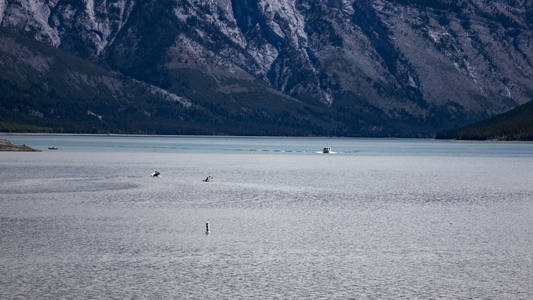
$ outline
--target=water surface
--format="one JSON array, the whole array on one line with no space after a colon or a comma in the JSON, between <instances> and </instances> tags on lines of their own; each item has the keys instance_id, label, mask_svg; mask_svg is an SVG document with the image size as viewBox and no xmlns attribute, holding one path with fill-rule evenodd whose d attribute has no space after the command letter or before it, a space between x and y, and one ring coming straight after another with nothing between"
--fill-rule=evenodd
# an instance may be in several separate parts
<instances>
[{"instance_id":1,"label":"water surface","mask_svg":"<svg viewBox=\"0 0 533 300\"><path fill-rule=\"evenodd\" d=\"M533 143L462 143L425 140L269 138L34 136L8 136L12 142L42 149L41 153L0 153L0 298L177 298L398 298L533 298ZM336 154L327 155L318 153L324 145L331 145ZM150 178L150 173L156 169L161 172L161 178ZM211 234L206 235L204 230L207 219L211 225ZM216 178L212 183L201 182L208 174ZM58 146L58 151L46 150L49 145Z\"/></svg>"}]
</instances>

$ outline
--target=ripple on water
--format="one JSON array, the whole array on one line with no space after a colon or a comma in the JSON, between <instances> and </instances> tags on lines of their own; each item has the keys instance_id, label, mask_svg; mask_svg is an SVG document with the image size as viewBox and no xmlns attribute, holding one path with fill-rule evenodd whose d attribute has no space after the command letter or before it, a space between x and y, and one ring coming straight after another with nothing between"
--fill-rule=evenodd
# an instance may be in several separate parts
<instances>
[{"instance_id":1,"label":"ripple on water","mask_svg":"<svg viewBox=\"0 0 533 300\"><path fill-rule=\"evenodd\" d=\"M257 153L248 155L133 153L119 154L63 153L61 157L27 158L17 169L6 157L0 157L0 178L8 178L16 169L18 176L0 184L0 298L176 298L391 298L533 298L533 185L533 163L530 158L381 157L263 154L259 145ZM156 167L162 178L152 178L148 175ZM208 174L216 177L212 183L201 182ZM204 234L206 220L210 222L211 235ZM65 167L65 161L75 164L75 168Z\"/></svg>"}]
</instances>

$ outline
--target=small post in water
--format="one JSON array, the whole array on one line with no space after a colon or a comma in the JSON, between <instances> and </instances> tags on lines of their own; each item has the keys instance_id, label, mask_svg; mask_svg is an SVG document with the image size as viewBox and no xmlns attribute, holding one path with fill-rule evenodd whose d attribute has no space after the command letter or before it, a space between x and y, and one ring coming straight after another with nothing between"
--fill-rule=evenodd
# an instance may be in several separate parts
<instances>
[{"instance_id":1,"label":"small post in water","mask_svg":"<svg viewBox=\"0 0 533 300\"><path fill-rule=\"evenodd\" d=\"M209 227L209 221L206 221L206 232L205 232L207 236L210 232Z\"/></svg>"}]
</instances>

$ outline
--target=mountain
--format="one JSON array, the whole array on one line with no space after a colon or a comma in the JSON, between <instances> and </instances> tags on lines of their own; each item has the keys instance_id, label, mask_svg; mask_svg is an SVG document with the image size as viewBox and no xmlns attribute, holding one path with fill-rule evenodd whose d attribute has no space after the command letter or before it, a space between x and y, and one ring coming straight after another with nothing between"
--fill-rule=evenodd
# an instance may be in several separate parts
<instances>
[{"instance_id":1,"label":"mountain","mask_svg":"<svg viewBox=\"0 0 533 300\"><path fill-rule=\"evenodd\" d=\"M487 120L455 130L450 130L442 132L437 135L437 138L446 139L473 140L524 140L533 141L533 101L532 101L510 111Z\"/></svg>"},{"instance_id":2,"label":"mountain","mask_svg":"<svg viewBox=\"0 0 533 300\"><path fill-rule=\"evenodd\" d=\"M242 99L249 97L255 100L237 105L242 111L230 111L193 102L189 99L107 69L63 51L4 29L0 29L0 110L0 131L38 131L104 133L213 134L273 134L284 132L297 135L312 134L327 134L337 123L323 118L320 111L295 99L285 96L256 79L242 79L239 83L240 92L234 95L242 95ZM234 98L223 98L219 101L228 101ZM250 120L256 120L258 124L252 124Z\"/></svg>"},{"instance_id":3,"label":"mountain","mask_svg":"<svg viewBox=\"0 0 533 300\"><path fill-rule=\"evenodd\" d=\"M254 134L262 130L257 125L272 119L287 123L267 132L271 134L296 134L288 126L303 134L366 136L430 136L440 130L462 126L509 110L531 100L533 93L533 1L436 0L432 1L414 0L219 0L215 1L195 0L88 0L80 1L58 0L0 0L0 26L12 29L101 66L112 72L188 100L219 121L204 124L205 132ZM308 112L307 122L297 122L301 110ZM270 112L280 102L286 103L284 109ZM196 115L184 113L194 123L197 119ZM264 113L270 116L265 120L258 117ZM286 121L285 114L297 118ZM316 124L312 117L322 119Z\"/></svg>"}]
</instances>

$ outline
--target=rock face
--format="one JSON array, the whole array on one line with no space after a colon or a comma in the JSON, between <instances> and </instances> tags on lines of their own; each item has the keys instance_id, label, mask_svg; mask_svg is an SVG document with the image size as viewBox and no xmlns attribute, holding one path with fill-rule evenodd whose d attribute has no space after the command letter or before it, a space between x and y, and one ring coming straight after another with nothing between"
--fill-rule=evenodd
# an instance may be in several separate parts
<instances>
[{"instance_id":1,"label":"rock face","mask_svg":"<svg viewBox=\"0 0 533 300\"><path fill-rule=\"evenodd\" d=\"M312 106L282 94L256 79L250 78L239 80L233 79L230 83L236 85L228 97L226 90L213 95L220 105L215 106L210 101L199 102L147 83L114 72L64 51L23 36L15 32L0 27L0 130L10 131L100 133L189 134L275 135L282 133L294 135L321 134L331 134L336 130L337 122L331 119L317 106ZM200 79L195 81L194 90L201 91L212 83Z\"/></svg>"},{"instance_id":2,"label":"rock face","mask_svg":"<svg viewBox=\"0 0 533 300\"><path fill-rule=\"evenodd\" d=\"M432 1L412 0L219 0L215 1L195 0L86 0L77 2L60 0L0 0L0 25L30 34L35 38L106 66L125 75L175 94L182 95L199 104L228 111L240 110L244 103L255 100L233 96L252 89L242 82L259 80L284 94L311 105L316 105L340 124L333 132L338 135L369 135L426 136L442 129L459 126L506 111L530 100L533 96L533 1L436 0Z\"/></svg>"}]
</instances>

